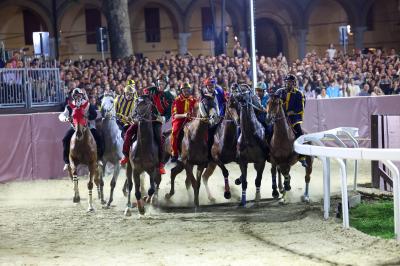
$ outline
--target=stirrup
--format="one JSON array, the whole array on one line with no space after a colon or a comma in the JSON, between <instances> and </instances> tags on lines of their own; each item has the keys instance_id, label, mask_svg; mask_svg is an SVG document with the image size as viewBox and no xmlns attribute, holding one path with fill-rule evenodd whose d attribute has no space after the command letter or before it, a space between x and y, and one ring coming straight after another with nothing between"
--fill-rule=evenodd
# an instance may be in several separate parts
<instances>
[{"instance_id":1,"label":"stirrup","mask_svg":"<svg viewBox=\"0 0 400 266\"><path fill-rule=\"evenodd\" d=\"M98 166L103 167L103 162L100 160L97 162Z\"/></svg>"},{"instance_id":2,"label":"stirrup","mask_svg":"<svg viewBox=\"0 0 400 266\"><path fill-rule=\"evenodd\" d=\"M69 164L66 163L64 166L63 171L68 171L69 169Z\"/></svg>"}]
</instances>

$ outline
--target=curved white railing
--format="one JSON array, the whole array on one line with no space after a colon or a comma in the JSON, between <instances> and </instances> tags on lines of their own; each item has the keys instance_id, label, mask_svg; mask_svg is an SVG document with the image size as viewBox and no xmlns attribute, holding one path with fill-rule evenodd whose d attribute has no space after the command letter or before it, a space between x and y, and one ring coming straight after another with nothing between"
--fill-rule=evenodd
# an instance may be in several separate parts
<instances>
[{"instance_id":1,"label":"curved white railing","mask_svg":"<svg viewBox=\"0 0 400 266\"><path fill-rule=\"evenodd\" d=\"M393 176L394 217L395 233L396 240L400 241L400 200L399 177L400 179L399 169L391 161L400 161L400 149L383 149L359 148L356 138L358 135L358 128L342 127L326 131L304 135L296 139L294 147L296 152L300 154L315 156L319 157L323 161L324 189L324 217L326 220L329 216L330 200L330 158L337 160L341 168L341 182L342 202L343 224L343 228L349 228L348 198L347 191L347 182L346 159L352 159L356 160L355 166L354 187L356 190L358 166L357 160L374 160L383 162L391 171ZM332 138L340 147L325 147L322 141L325 138ZM353 143L353 148L348 148L340 138L340 136L347 136ZM307 142L313 145L303 144Z\"/></svg>"}]
</instances>

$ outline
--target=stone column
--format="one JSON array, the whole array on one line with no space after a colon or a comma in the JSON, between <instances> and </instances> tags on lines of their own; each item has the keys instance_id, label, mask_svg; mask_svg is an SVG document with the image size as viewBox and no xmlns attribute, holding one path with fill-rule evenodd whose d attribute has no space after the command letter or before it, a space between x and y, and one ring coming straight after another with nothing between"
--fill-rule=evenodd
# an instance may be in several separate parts
<instances>
[{"instance_id":1,"label":"stone column","mask_svg":"<svg viewBox=\"0 0 400 266\"><path fill-rule=\"evenodd\" d=\"M354 44L356 49L360 49L360 50L364 48L364 33L367 29L367 27L363 26L355 26L357 27L353 27L352 30L354 34Z\"/></svg>"},{"instance_id":2,"label":"stone column","mask_svg":"<svg viewBox=\"0 0 400 266\"><path fill-rule=\"evenodd\" d=\"M188 51L188 40L191 35L191 33L182 32L184 33L178 33L179 41L179 54L183 55L187 53Z\"/></svg>"},{"instance_id":3,"label":"stone column","mask_svg":"<svg viewBox=\"0 0 400 266\"><path fill-rule=\"evenodd\" d=\"M302 59L305 57L307 48L307 39L308 29L298 29L296 32L296 38L298 42L298 56L301 60Z\"/></svg>"},{"instance_id":4,"label":"stone column","mask_svg":"<svg viewBox=\"0 0 400 266\"><path fill-rule=\"evenodd\" d=\"M240 31L239 34L238 38L241 44L241 47L245 48L249 48L247 46L247 32L245 31Z\"/></svg>"},{"instance_id":5,"label":"stone column","mask_svg":"<svg viewBox=\"0 0 400 266\"><path fill-rule=\"evenodd\" d=\"M107 19L108 27L108 32L110 44L111 55L112 59L116 59L120 58L127 57L133 54L132 41L131 33L130 20L128 12L128 0L102 0L103 6L103 11Z\"/></svg>"}]
</instances>

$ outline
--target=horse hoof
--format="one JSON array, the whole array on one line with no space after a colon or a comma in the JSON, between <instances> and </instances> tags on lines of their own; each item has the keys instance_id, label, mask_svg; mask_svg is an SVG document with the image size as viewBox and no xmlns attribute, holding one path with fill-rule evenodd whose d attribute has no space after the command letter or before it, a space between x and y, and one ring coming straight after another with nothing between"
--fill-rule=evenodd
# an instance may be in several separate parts
<instances>
[{"instance_id":1,"label":"horse hoof","mask_svg":"<svg viewBox=\"0 0 400 266\"><path fill-rule=\"evenodd\" d=\"M230 199L231 197L231 192L229 191L225 191L224 194L224 198L226 199Z\"/></svg>"},{"instance_id":2,"label":"horse hoof","mask_svg":"<svg viewBox=\"0 0 400 266\"><path fill-rule=\"evenodd\" d=\"M154 188L150 188L148 191L148 195L151 197L155 192Z\"/></svg>"},{"instance_id":3,"label":"horse hoof","mask_svg":"<svg viewBox=\"0 0 400 266\"><path fill-rule=\"evenodd\" d=\"M75 197L73 199L73 203L79 203L80 201L80 196Z\"/></svg>"},{"instance_id":4,"label":"horse hoof","mask_svg":"<svg viewBox=\"0 0 400 266\"><path fill-rule=\"evenodd\" d=\"M237 178L235 181L235 185L241 185L241 181L240 178Z\"/></svg>"},{"instance_id":5,"label":"horse hoof","mask_svg":"<svg viewBox=\"0 0 400 266\"><path fill-rule=\"evenodd\" d=\"M107 203L105 200L101 200L101 204L104 205Z\"/></svg>"},{"instance_id":6,"label":"horse hoof","mask_svg":"<svg viewBox=\"0 0 400 266\"><path fill-rule=\"evenodd\" d=\"M145 212L144 203L142 200L138 200L140 201L137 201L137 206L139 213L139 214L144 215Z\"/></svg>"},{"instance_id":7,"label":"horse hoof","mask_svg":"<svg viewBox=\"0 0 400 266\"><path fill-rule=\"evenodd\" d=\"M256 192L255 201L257 204L259 202L261 198L261 194L258 192L257 194Z\"/></svg>"},{"instance_id":8,"label":"horse hoof","mask_svg":"<svg viewBox=\"0 0 400 266\"><path fill-rule=\"evenodd\" d=\"M272 195L273 198L275 199L279 198L279 192L277 190L273 190Z\"/></svg>"},{"instance_id":9,"label":"horse hoof","mask_svg":"<svg viewBox=\"0 0 400 266\"><path fill-rule=\"evenodd\" d=\"M217 200L213 197L208 197L208 198L211 203L215 203L216 201Z\"/></svg>"},{"instance_id":10,"label":"horse hoof","mask_svg":"<svg viewBox=\"0 0 400 266\"><path fill-rule=\"evenodd\" d=\"M301 197L301 201L305 203L310 203L310 199L309 196L302 195Z\"/></svg>"},{"instance_id":11,"label":"horse hoof","mask_svg":"<svg viewBox=\"0 0 400 266\"><path fill-rule=\"evenodd\" d=\"M94 213L95 211L96 210L92 207L88 207L87 212L90 213Z\"/></svg>"},{"instance_id":12,"label":"horse hoof","mask_svg":"<svg viewBox=\"0 0 400 266\"><path fill-rule=\"evenodd\" d=\"M110 205L108 204L103 206L102 205L102 209L110 209Z\"/></svg>"},{"instance_id":13,"label":"horse hoof","mask_svg":"<svg viewBox=\"0 0 400 266\"><path fill-rule=\"evenodd\" d=\"M130 208L127 207L124 212L124 214L127 218L128 217L132 215Z\"/></svg>"},{"instance_id":14,"label":"horse hoof","mask_svg":"<svg viewBox=\"0 0 400 266\"><path fill-rule=\"evenodd\" d=\"M290 183L288 182L284 182L284 187L285 191L290 191L291 189Z\"/></svg>"},{"instance_id":15,"label":"horse hoof","mask_svg":"<svg viewBox=\"0 0 400 266\"><path fill-rule=\"evenodd\" d=\"M246 208L246 202L240 202L238 206L240 208Z\"/></svg>"},{"instance_id":16,"label":"horse hoof","mask_svg":"<svg viewBox=\"0 0 400 266\"><path fill-rule=\"evenodd\" d=\"M165 199L170 200L173 195L174 194L168 193L166 193L165 198Z\"/></svg>"}]
</instances>

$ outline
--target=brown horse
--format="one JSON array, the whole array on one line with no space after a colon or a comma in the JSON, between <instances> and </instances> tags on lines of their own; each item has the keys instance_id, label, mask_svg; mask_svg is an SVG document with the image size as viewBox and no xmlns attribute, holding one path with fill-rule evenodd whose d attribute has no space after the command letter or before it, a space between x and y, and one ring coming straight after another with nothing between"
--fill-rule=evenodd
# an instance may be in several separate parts
<instances>
[{"instance_id":1,"label":"brown horse","mask_svg":"<svg viewBox=\"0 0 400 266\"><path fill-rule=\"evenodd\" d=\"M88 127L86 118L78 118L77 120L75 116L79 116L79 112L73 114L73 117L74 121L80 121L75 123L74 124L75 128L75 132L71 138L69 159L70 161L69 169L69 174L74 183L74 195L73 202L76 203L80 202L80 199L78 186L77 165L82 164L87 165L89 170L89 181L87 185L89 191L89 195L88 204L89 204L88 211L94 211L92 199L93 179L96 185L99 189L99 196L102 202L104 202L103 192L103 188L104 184L100 178L99 180L99 174L97 160L97 148L95 140L91 132Z\"/></svg>"},{"instance_id":2,"label":"brown horse","mask_svg":"<svg viewBox=\"0 0 400 266\"><path fill-rule=\"evenodd\" d=\"M264 126L258 121L254 109L261 109L257 106L259 101L255 99L255 95L252 94L250 88L242 85L238 87L238 92L234 94L234 96L240 104L240 125L241 133L238 140L238 162L241 170L241 174L240 178L235 180L236 185L242 184L242 194L241 201L239 206L246 207L247 175L247 167L249 163L254 163L254 167L257 173L256 180L255 178L256 193L255 200L257 204L261 198L260 189L262 178L262 176L268 156L269 151L268 150L267 139Z\"/></svg>"},{"instance_id":3,"label":"brown horse","mask_svg":"<svg viewBox=\"0 0 400 266\"><path fill-rule=\"evenodd\" d=\"M291 166L298 162L299 156L294 150L294 146L295 136L292 128L289 124L287 120L283 109L282 102L278 94L272 94L267 106L267 121L273 124L273 133L270 144L270 159L272 166L271 170L273 194L274 198L278 194L276 182L276 170L280 171L284 177L284 190L280 192L283 194L283 202L286 202L286 192L291 190L290 181L291 178L290 171ZM306 161L307 165L306 170L305 181L306 185L305 192L302 199L309 202L309 188L310 176L312 172L313 157L307 156ZM280 178L279 180L279 187L282 187Z\"/></svg>"},{"instance_id":4,"label":"brown horse","mask_svg":"<svg viewBox=\"0 0 400 266\"><path fill-rule=\"evenodd\" d=\"M144 171L150 176L150 189L148 190L149 202L156 199L161 180L161 176L159 172L159 163L160 159L158 155L158 146L155 141L153 127L154 118L152 112L154 105L148 97L143 97L136 104L134 118L137 120L138 126L136 138L131 147L130 152L130 161L127 166L127 180L128 194L127 196L128 200L125 215L127 216L131 215L130 211L131 201L130 203L131 191L133 186L132 179L132 171L135 185L135 195L139 212L142 216L145 212L144 203L142 199L141 192L140 176Z\"/></svg>"},{"instance_id":5,"label":"brown horse","mask_svg":"<svg viewBox=\"0 0 400 266\"><path fill-rule=\"evenodd\" d=\"M205 168L209 162L208 151L208 144L207 140L209 127L216 124L218 116L217 112L216 103L212 97L204 96L202 94L200 102L196 105L196 117L192 118L192 121L185 125L184 129L183 138L180 146L182 161L177 163L175 167L171 169L171 185L170 192L165 195L166 199L170 199L174 195L175 191L174 187L175 177L184 170L186 171L186 186L192 185L194 192L194 203L197 208L199 205L199 194L201 177ZM171 151L169 139L166 143L166 151ZM193 174L193 169L196 164L197 169L196 178Z\"/></svg>"},{"instance_id":6,"label":"brown horse","mask_svg":"<svg viewBox=\"0 0 400 266\"><path fill-rule=\"evenodd\" d=\"M209 178L213 173L217 165L221 169L224 179L225 188L224 189L224 196L226 199L230 199L231 195L229 183L229 172L225 166L225 164L237 161L237 146L238 134L239 114L238 103L234 97L229 97L226 106L225 117L219 125L215 135L211 151L213 161L209 163L203 175L203 181L210 201L215 201L208 187L208 182Z\"/></svg>"}]
</instances>

